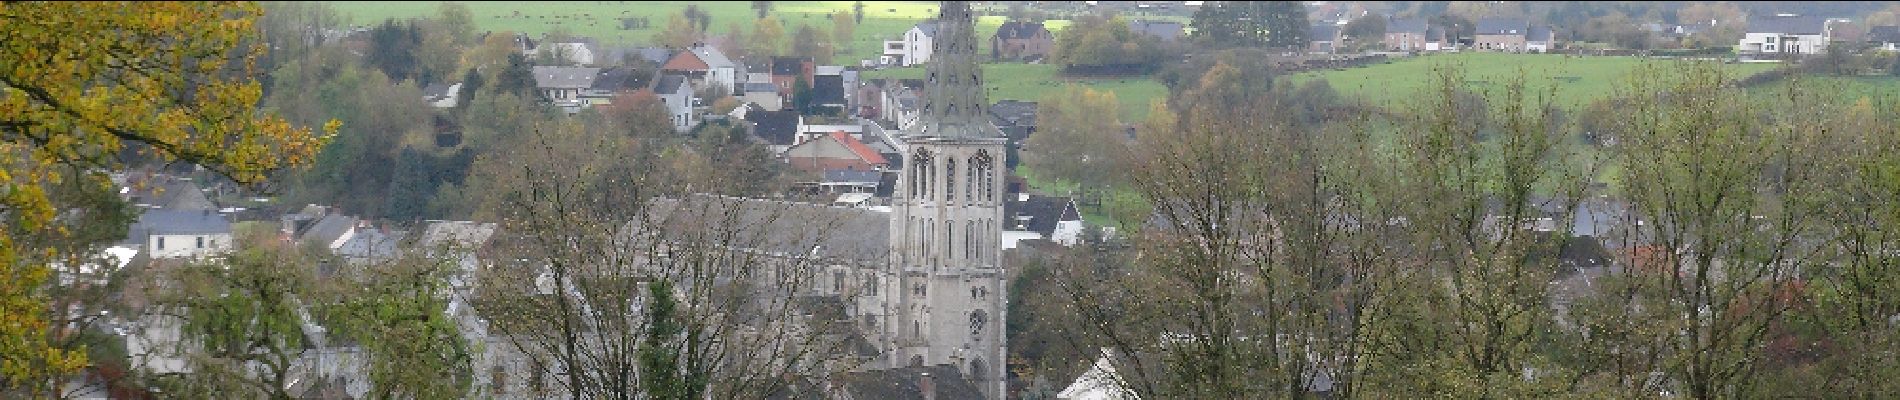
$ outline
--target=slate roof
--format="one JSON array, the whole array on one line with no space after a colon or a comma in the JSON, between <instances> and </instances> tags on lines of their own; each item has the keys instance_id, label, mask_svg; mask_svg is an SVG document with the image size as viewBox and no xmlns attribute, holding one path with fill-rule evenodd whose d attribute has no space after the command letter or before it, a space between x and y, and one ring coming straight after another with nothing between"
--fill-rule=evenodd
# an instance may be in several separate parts
<instances>
[{"instance_id":1,"label":"slate roof","mask_svg":"<svg viewBox=\"0 0 1900 400\"><path fill-rule=\"evenodd\" d=\"M1014 100L1001 100L994 104L988 109L996 125L1000 127L1009 126L1035 126L1039 103Z\"/></svg>"},{"instance_id":2,"label":"slate roof","mask_svg":"<svg viewBox=\"0 0 1900 400\"><path fill-rule=\"evenodd\" d=\"M1529 24L1526 20L1507 18L1485 18L1479 20L1476 24L1475 35L1526 35L1529 28Z\"/></svg>"},{"instance_id":3,"label":"slate roof","mask_svg":"<svg viewBox=\"0 0 1900 400\"><path fill-rule=\"evenodd\" d=\"M685 85L685 77L678 75L662 75L657 79L654 88L655 94L668 95L678 93Z\"/></svg>"},{"instance_id":4,"label":"slate roof","mask_svg":"<svg viewBox=\"0 0 1900 400\"><path fill-rule=\"evenodd\" d=\"M920 385L922 374L929 373L934 389L934 398L938 400L981 400L985 398L978 387L963 377L955 365L938 365L933 366L914 367L856 372L845 375L844 382L845 389L850 398L865 399L921 399L926 398Z\"/></svg>"},{"instance_id":5,"label":"slate roof","mask_svg":"<svg viewBox=\"0 0 1900 400\"><path fill-rule=\"evenodd\" d=\"M598 76L601 69L590 67L572 67L534 66L532 71L538 88L563 88L582 89L591 87L594 81Z\"/></svg>"},{"instance_id":6,"label":"slate roof","mask_svg":"<svg viewBox=\"0 0 1900 400\"><path fill-rule=\"evenodd\" d=\"M774 76L803 76L803 64L811 59L804 57L786 57L776 56L771 58L770 65L770 74Z\"/></svg>"},{"instance_id":7,"label":"slate roof","mask_svg":"<svg viewBox=\"0 0 1900 400\"><path fill-rule=\"evenodd\" d=\"M354 235L333 251L338 255L354 261L381 261L393 259L398 253L397 243L402 239L402 232L388 232L378 229L365 229Z\"/></svg>"},{"instance_id":8,"label":"slate roof","mask_svg":"<svg viewBox=\"0 0 1900 400\"><path fill-rule=\"evenodd\" d=\"M1533 41L1544 42L1553 41L1554 35L1553 30L1546 26L1534 26L1529 28L1529 32L1526 36L1526 41Z\"/></svg>"},{"instance_id":9,"label":"slate roof","mask_svg":"<svg viewBox=\"0 0 1900 400\"><path fill-rule=\"evenodd\" d=\"M663 64L671 57L672 52L666 48L656 47L643 47L636 50L640 59L651 62L655 64Z\"/></svg>"},{"instance_id":10,"label":"slate roof","mask_svg":"<svg viewBox=\"0 0 1900 400\"><path fill-rule=\"evenodd\" d=\"M451 87L448 83L437 82L427 86L422 90L423 94L426 99L439 99L448 96Z\"/></svg>"},{"instance_id":11,"label":"slate roof","mask_svg":"<svg viewBox=\"0 0 1900 400\"><path fill-rule=\"evenodd\" d=\"M815 256L826 259L881 264L888 261L889 214L862 209L802 203L697 194L680 199L658 198L648 203L647 218L628 222L628 233L659 233L672 242L726 246L787 256ZM660 229L648 229L649 222Z\"/></svg>"},{"instance_id":12,"label":"slate roof","mask_svg":"<svg viewBox=\"0 0 1900 400\"><path fill-rule=\"evenodd\" d=\"M633 69L625 67L614 67L601 70L592 84L591 89L609 91L631 90L643 87L645 82L641 82L635 78Z\"/></svg>"},{"instance_id":13,"label":"slate roof","mask_svg":"<svg viewBox=\"0 0 1900 400\"><path fill-rule=\"evenodd\" d=\"M210 210L148 209L140 213L138 221L130 226L128 232L131 238L140 239L154 234L163 235L226 234L231 233L231 224L221 215Z\"/></svg>"},{"instance_id":14,"label":"slate roof","mask_svg":"<svg viewBox=\"0 0 1900 400\"><path fill-rule=\"evenodd\" d=\"M356 218L333 213L320 218L299 237L299 241L313 241L328 246L350 232L358 222Z\"/></svg>"},{"instance_id":15,"label":"slate roof","mask_svg":"<svg viewBox=\"0 0 1900 400\"><path fill-rule=\"evenodd\" d=\"M1046 35L1047 31L1043 24L1038 22L1028 22L1014 21L1012 22L1007 22L999 26L995 34L997 38L1006 40L1017 39L1028 39L1037 37L1038 33Z\"/></svg>"},{"instance_id":16,"label":"slate roof","mask_svg":"<svg viewBox=\"0 0 1900 400\"><path fill-rule=\"evenodd\" d=\"M929 37L935 37L936 35L938 24L933 20L916 24L913 28L919 29L924 36Z\"/></svg>"},{"instance_id":17,"label":"slate roof","mask_svg":"<svg viewBox=\"0 0 1900 400\"><path fill-rule=\"evenodd\" d=\"M1824 18L1811 16L1793 16L1789 17L1771 16L1748 20L1748 33L1774 33L1804 35L1822 35L1825 31L1826 23Z\"/></svg>"},{"instance_id":18,"label":"slate roof","mask_svg":"<svg viewBox=\"0 0 1900 400\"><path fill-rule=\"evenodd\" d=\"M467 221L432 221L428 225L416 243L425 248L441 246L479 247L486 244L497 232L497 223L482 223Z\"/></svg>"},{"instance_id":19,"label":"slate roof","mask_svg":"<svg viewBox=\"0 0 1900 400\"><path fill-rule=\"evenodd\" d=\"M814 104L831 104L842 105L846 103L843 77L839 75L821 75L814 77L810 93Z\"/></svg>"},{"instance_id":20,"label":"slate roof","mask_svg":"<svg viewBox=\"0 0 1900 400\"><path fill-rule=\"evenodd\" d=\"M1408 33L1418 35L1424 35L1429 28L1429 24L1425 19L1419 18L1404 18L1400 19L1392 19L1388 21L1386 31L1388 33Z\"/></svg>"},{"instance_id":21,"label":"slate roof","mask_svg":"<svg viewBox=\"0 0 1900 400\"><path fill-rule=\"evenodd\" d=\"M177 178L167 175L157 175L138 183L131 184L127 190L128 202L135 204L141 204L159 208L182 210L213 210L218 209L191 180Z\"/></svg>"},{"instance_id":22,"label":"slate roof","mask_svg":"<svg viewBox=\"0 0 1900 400\"><path fill-rule=\"evenodd\" d=\"M1155 36L1165 41L1174 40L1180 37L1184 31L1185 25L1179 22L1165 21L1137 20L1129 20L1130 29L1135 32Z\"/></svg>"},{"instance_id":23,"label":"slate roof","mask_svg":"<svg viewBox=\"0 0 1900 400\"><path fill-rule=\"evenodd\" d=\"M1340 29L1337 25L1315 25L1310 28L1308 37L1310 42L1331 42L1337 40Z\"/></svg>"},{"instance_id":24,"label":"slate roof","mask_svg":"<svg viewBox=\"0 0 1900 400\"><path fill-rule=\"evenodd\" d=\"M877 171L847 170L836 169L824 171L823 182L832 183L876 183L880 181L882 173Z\"/></svg>"},{"instance_id":25,"label":"slate roof","mask_svg":"<svg viewBox=\"0 0 1900 400\"><path fill-rule=\"evenodd\" d=\"M753 134L769 144L786 146L794 144L797 133L797 127L799 114L794 110L750 112L745 115L748 121L755 123Z\"/></svg>"},{"instance_id":26,"label":"slate roof","mask_svg":"<svg viewBox=\"0 0 1900 400\"><path fill-rule=\"evenodd\" d=\"M690 51L694 54L710 68L720 68L724 67L733 68L738 68L737 65L715 47L706 45L691 47Z\"/></svg>"},{"instance_id":27,"label":"slate roof","mask_svg":"<svg viewBox=\"0 0 1900 400\"><path fill-rule=\"evenodd\" d=\"M1876 26L1870 28L1867 37L1869 41L1883 43L1900 43L1900 26Z\"/></svg>"},{"instance_id":28,"label":"slate roof","mask_svg":"<svg viewBox=\"0 0 1900 400\"><path fill-rule=\"evenodd\" d=\"M1058 222L1081 220L1080 216L1072 205L1071 199L1063 197L1028 195L1026 200L1017 200L1007 201L1004 208L1005 230L1037 232L1047 238L1052 235ZM1030 217L1024 222L1021 217Z\"/></svg>"}]
</instances>

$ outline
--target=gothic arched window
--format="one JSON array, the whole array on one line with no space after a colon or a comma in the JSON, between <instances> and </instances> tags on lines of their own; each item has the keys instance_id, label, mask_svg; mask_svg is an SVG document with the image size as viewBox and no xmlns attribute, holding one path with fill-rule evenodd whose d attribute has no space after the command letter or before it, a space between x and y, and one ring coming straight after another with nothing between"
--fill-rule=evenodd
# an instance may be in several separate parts
<instances>
[{"instance_id":1,"label":"gothic arched window","mask_svg":"<svg viewBox=\"0 0 1900 400\"><path fill-rule=\"evenodd\" d=\"M929 171L933 156L931 152L927 149L919 148L913 153L911 163L913 171L910 188L913 197L921 199L926 198L929 191Z\"/></svg>"},{"instance_id":2,"label":"gothic arched window","mask_svg":"<svg viewBox=\"0 0 1900 400\"><path fill-rule=\"evenodd\" d=\"M954 234L954 221L946 221L945 228L945 246L942 250L944 258L954 257L954 245L956 236Z\"/></svg>"},{"instance_id":3,"label":"gothic arched window","mask_svg":"<svg viewBox=\"0 0 1900 400\"><path fill-rule=\"evenodd\" d=\"M945 163L945 186L946 190L945 197L946 203L953 202L957 199L957 175L957 160L954 158L947 157Z\"/></svg>"},{"instance_id":4,"label":"gothic arched window","mask_svg":"<svg viewBox=\"0 0 1900 400\"><path fill-rule=\"evenodd\" d=\"M978 253L981 252L976 242L976 220L963 221L963 258L968 260L975 261Z\"/></svg>"},{"instance_id":5,"label":"gothic arched window","mask_svg":"<svg viewBox=\"0 0 1900 400\"><path fill-rule=\"evenodd\" d=\"M980 199L987 201L995 201L994 176L994 160L990 154L985 150L979 150L977 154L972 158L972 168L980 178L980 182L973 182L980 187Z\"/></svg>"},{"instance_id":6,"label":"gothic arched window","mask_svg":"<svg viewBox=\"0 0 1900 400\"><path fill-rule=\"evenodd\" d=\"M983 310L978 309L970 313L969 318L970 327L972 335L980 335L987 322L987 313Z\"/></svg>"}]
</instances>

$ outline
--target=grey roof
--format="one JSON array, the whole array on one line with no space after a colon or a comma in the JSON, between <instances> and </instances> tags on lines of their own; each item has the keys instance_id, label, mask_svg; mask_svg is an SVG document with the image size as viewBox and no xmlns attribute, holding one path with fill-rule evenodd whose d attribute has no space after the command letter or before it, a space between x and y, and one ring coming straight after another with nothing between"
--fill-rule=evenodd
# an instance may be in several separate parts
<instances>
[{"instance_id":1,"label":"grey roof","mask_svg":"<svg viewBox=\"0 0 1900 400\"><path fill-rule=\"evenodd\" d=\"M333 252L352 261L368 261L372 262L389 260L395 258L398 253L397 243L402 239L402 231L386 232L380 229L365 229L354 235Z\"/></svg>"},{"instance_id":2,"label":"grey roof","mask_svg":"<svg viewBox=\"0 0 1900 400\"><path fill-rule=\"evenodd\" d=\"M1038 110L1038 103L1025 101L1011 100L1002 100L993 104L988 110L994 121L999 127L1008 126L1034 126L1036 122L1036 117Z\"/></svg>"},{"instance_id":3,"label":"grey roof","mask_svg":"<svg viewBox=\"0 0 1900 400\"><path fill-rule=\"evenodd\" d=\"M1012 21L1000 25L995 33L996 37L1002 39L1026 39L1036 37L1039 33L1047 35L1047 30L1042 23L1036 22L1026 22Z\"/></svg>"},{"instance_id":4,"label":"grey roof","mask_svg":"<svg viewBox=\"0 0 1900 400\"><path fill-rule=\"evenodd\" d=\"M164 175L157 175L138 184L132 184L128 191L128 203L141 204L159 208L179 210L214 210L218 208L214 203L210 201L193 181Z\"/></svg>"},{"instance_id":5,"label":"grey roof","mask_svg":"<svg viewBox=\"0 0 1900 400\"><path fill-rule=\"evenodd\" d=\"M777 93L779 88L775 85L769 82L747 82L742 86L745 93L751 93L768 92Z\"/></svg>"},{"instance_id":6,"label":"grey roof","mask_svg":"<svg viewBox=\"0 0 1900 400\"><path fill-rule=\"evenodd\" d=\"M450 84L446 83L438 82L429 85L422 90L425 98L437 99L445 97L449 94Z\"/></svg>"},{"instance_id":7,"label":"grey roof","mask_svg":"<svg viewBox=\"0 0 1900 400\"><path fill-rule=\"evenodd\" d=\"M1404 18L1400 19L1391 19L1387 24L1386 33L1407 33L1421 35L1425 34L1429 28L1429 24L1425 19L1419 18Z\"/></svg>"},{"instance_id":8,"label":"grey roof","mask_svg":"<svg viewBox=\"0 0 1900 400\"><path fill-rule=\"evenodd\" d=\"M1130 29L1135 32L1155 36L1165 41L1170 40L1174 40L1181 36L1184 31L1185 25L1179 22L1165 21L1141 20L1129 20Z\"/></svg>"},{"instance_id":9,"label":"grey roof","mask_svg":"<svg viewBox=\"0 0 1900 400\"><path fill-rule=\"evenodd\" d=\"M634 75L634 69L626 67L611 67L602 69L590 88L595 90L614 91L634 89L642 87L645 82L639 81Z\"/></svg>"},{"instance_id":10,"label":"grey roof","mask_svg":"<svg viewBox=\"0 0 1900 400\"><path fill-rule=\"evenodd\" d=\"M640 59L656 64L663 64L672 56L672 52L666 48L658 47L643 47L636 50Z\"/></svg>"},{"instance_id":11,"label":"grey roof","mask_svg":"<svg viewBox=\"0 0 1900 400\"><path fill-rule=\"evenodd\" d=\"M851 398L866 399L921 399L926 398L920 385L924 374L928 373L931 379L935 400L979 400L984 399L981 389L964 378L957 366L943 365L865 371L846 374L844 378L844 388Z\"/></svg>"},{"instance_id":12,"label":"grey roof","mask_svg":"<svg viewBox=\"0 0 1900 400\"><path fill-rule=\"evenodd\" d=\"M692 195L683 199L661 198L650 201L646 220L629 221L630 232L659 233L673 242L720 246L786 256L815 256L825 259L875 264L887 263L889 248L889 214L856 208L708 195ZM650 222L661 228L656 232L642 227Z\"/></svg>"},{"instance_id":13,"label":"grey roof","mask_svg":"<svg viewBox=\"0 0 1900 400\"><path fill-rule=\"evenodd\" d=\"M531 69L538 88L562 88L581 89L590 88L600 72L600 68L584 67L570 67L536 66Z\"/></svg>"},{"instance_id":14,"label":"grey roof","mask_svg":"<svg viewBox=\"0 0 1900 400\"><path fill-rule=\"evenodd\" d=\"M823 181L829 183L876 183L880 181L881 172L877 171L853 170L825 170Z\"/></svg>"},{"instance_id":15,"label":"grey roof","mask_svg":"<svg viewBox=\"0 0 1900 400\"><path fill-rule=\"evenodd\" d=\"M309 228L298 238L302 241L314 241L327 245L333 243L354 228L358 222L356 218L334 213L324 216Z\"/></svg>"},{"instance_id":16,"label":"grey roof","mask_svg":"<svg viewBox=\"0 0 1900 400\"><path fill-rule=\"evenodd\" d=\"M221 215L210 210L147 209L140 214L138 221L130 226L128 232L131 239L138 240L150 235L231 234L231 224Z\"/></svg>"},{"instance_id":17,"label":"grey roof","mask_svg":"<svg viewBox=\"0 0 1900 400\"><path fill-rule=\"evenodd\" d=\"M1883 43L1900 43L1900 26L1877 26L1870 28L1867 37L1869 41Z\"/></svg>"},{"instance_id":18,"label":"grey roof","mask_svg":"<svg viewBox=\"0 0 1900 400\"><path fill-rule=\"evenodd\" d=\"M666 95L679 93L683 89L686 84L685 77L678 75L662 75L655 81L654 92L658 94Z\"/></svg>"},{"instance_id":19,"label":"grey roof","mask_svg":"<svg viewBox=\"0 0 1900 400\"><path fill-rule=\"evenodd\" d=\"M803 63L812 61L810 57L796 57L776 56L770 58L769 70L771 75L776 76L803 76Z\"/></svg>"},{"instance_id":20,"label":"grey roof","mask_svg":"<svg viewBox=\"0 0 1900 400\"><path fill-rule=\"evenodd\" d=\"M936 36L938 24L934 20L916 24L915 28L919 29L923 35L930 37Z\"/></svg>"},{"instance_id":21,"label":"grey roof","mask_svg":"<svg viewBox=\"0 0 1900 400\"><path fill-rule=\"evenodd\" d=\"M733 61L721 52L712 46L704 45L691 47L691 51L711 68L719 68L723 67L732 68L739 68Z\"/></svg>"},{"instance_id":22,"label":"grey roof","mask_svg":"<svg viewBox=\"0 0 1900 400\"><path fill-rule=\"evenodd\" d=\"M1529 23L1525 20L1521 19L1503 18L1485 18L1479 20L1476 24L1475 35L1525 35L1529 29Z\"/></svg>"},{"instance_id":23,"label":"grey roof","mask_svg":"<svg viewBox=\"0 0 1900 400\"><path fill-rule=\"evenodd\" d=\"M792 145L797 133L798 115L797 111L791 110L751 112L746 113L746 119L755 124L753 134L769 144L778 145Z\"/></svg>"},{"instance_id":24,"label":"grey roof","mask_svg":"<svg viewBox=\"0 0 1900 400\"><path fill-rule=\"evenodd\" d=\"M1081 219L1070 198L1036 195L1028 195L1026 200L1020 201L1013 199L1005 203L1004 216L1006 229L1020 231L1034 231L1047 237L1053 234L1058 222L1065 221L1075 221ZM1029 217L1026 221L1021 217Z\"/></svg>"},{"instance_id":25,"label":"grey roof","mask_svg":"<svg viewBox=\"0 0 1900 400\"><path fill-rule=\"evenodd\" d=\"M1327 24L1325 25L1314 25L1310 28L1308 37L1310 42L1330 42L1334 41L1338 38L1340 30L1336 25Z\"/></svg>"},{"instance_id":26,"label":"grey roof","mask_svg":"<svg viewBox=\"0 0 1900 400\"><path fill-rule=\"evenodd\" d=\"M497 230L497 224L466 221L431 221L416 244L425 248L432 248L438 246L459 246L469 248L479 247L484 245L493 237Z\"/></svg>"},{"instance_id":27,"label":"grey roof","mask_svg":"<svg viewBox=\"0 0 1900 400\"><path fill-rule=\"evenodd\" d=\"M810 93L814 104L830 104L841 105L845 104L845 90L842 76L838 75L822 75L814 77Z\"/></svg>"},{"instance_id":28,"label":"grey roof","mask_svg":"<svg viewBox=\"0 0 1900 400\"><path fill-rule=\"evenodd\" d=\"M1820 35L1825 32L1826 22L1825 18L1810 16L1793 16L1787 17L1772 16L1752 19L1748 22L1748 33L1772 33L1806 35Z\"/></svg>"},{"instance_id":29,"label":"grey roof","mask_svg":"<svg viewBox=\"0 0 1900 400\"><path fill-rule=\"evenodd\" d=\"M1546 26L1533 26L1529 28L1529 32L1526 37L1526 41L1553 41L1554 38L1554 34L1553 30Z\"/></svg>"}]
</instances>

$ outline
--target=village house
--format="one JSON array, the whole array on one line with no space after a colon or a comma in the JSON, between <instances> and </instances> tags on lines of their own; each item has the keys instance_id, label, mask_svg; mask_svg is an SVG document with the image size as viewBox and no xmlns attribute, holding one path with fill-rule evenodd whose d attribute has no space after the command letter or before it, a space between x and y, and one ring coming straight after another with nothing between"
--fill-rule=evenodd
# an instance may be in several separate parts
<instances>
[{"instance_id":1,"label":"village house","mask_svg":"<svg viewBox=\"0 0 1900 400\"><path fill-rule=\"evenodd\" d=\"M1882 50L1889 51L1900 51L1900 26L1876 26L1869 29L1867 36L1867 41Z\"/></svg>"},{"instance_id":2,"label":"village house","mask_svg":"<svg viewBox=\"0 0 1900 400\"><path fill-rule=\"evenodd\" d=\"M138 220L128 228L128 237L124 242L142 247L147 259L195 259L223 253L233 249L233 236L230 222L213 210L205 209L198 210L154 208L143 210Z\"/></svg>"},{"instance_id":3,"label":"village house","mask_svg":"<svg viewBox=\"0 0 1900 400\"><path fill-rule=\"evenodd\" d=\"M1179 39L1184 33L1185 29L1185 25L1179 22L1150 20L1141 20L1137 19L1128 21L1131 32L1153 36L1164 42L1171 42Z\"/></svg>"},{"instance_id":4,"label":"village house","mask_svg":"<svg viewBox=\"0 0 1900 400\"><path fill-rule=\"evenodd\" d=\"M451 108L457 106L459 93L462 86L461 82L453 84L438 82L429 85L423 89L423 100L436 108Z\"/></svg>"},{"instance_id":5,"label":"village house","mask_svg":"<svg viewBox=\"0 0 1900 400\"><path fill-rule=\"evenodd\" d=\"M1327 24L1314 25L1306 31L1307 52L1319 54L1332 54L1339 51L1339 25Z\"/></svg>"},{"instance_id":6,"label":"village house","mask_svg":"<svg viewBox=\"0 0 1900 400\"><path fill-rule=\"evenodd\" d=\"M1054 36L1040 22L1029 22L1013 21L1001 24L990 39L991 57L996 60L1014 60L1031 61L1045 59L1054 47Z\"/></svg>"},{"instance_id":7,"label":"village house","mask_svg":"<svg viewBox=\"0 0 1900 400\"><path fill-rule=\"evenodd\" d=\"M655 96L661 99L669 113L669 119L675 131L683 133L688 131L698 124L698 117L694 110L696 106L695 94L684 76L667 74L657 77L651 89Z\"/></svg>"},{"instance_id":8,"label":"village house","mask_svg":"<svg viewBox=\"0 0 1900 400\"><path fill-rule=\"evenodd\" d=\"M778 111L784 108L784 97L780 93L777 86L769 82L749 81L743 85L743 93L739 97L739 102L761 106L765 111Z\"/></svg>"},{"instance_id":9,"label":"village house","mask_svg":"<svg viewBox=\"0 0 1900 400\"><path fill-rule=\"evenodd\" d=\"M879 64L884 65L891 65L912 66L924 64L930 60L934 38L937 34L937 22L931 21L917 24L902 34L898 40L892 41L885 41Z\"/></svg>"},{"instance_id":10,"label":"village house","mask_svg":"<svg viewBox=\"0 0 1900 400\"><path fill-rule=\"evenodd\" d=\"M1005 221L1003 235L1003 249L1014 249L1022 240L1047 240L1066 246L1072 246L1080 242L1083 223L1075 202L1071 198L1035 195L1027 193L1019 193L1004 205Z\"/></svg>"},{"instance_id":11,"label":"village house","mask_svg":"<svg viewBox=\"0 0 1900 400\"><path fill-rule=\"evenodd\" d=\"M802 80L808 85L812 85L816 69L816 65L811 57L771 57L769 68L770 73L769 78L771 83L778 88L779 94L783 97L789 98L794 95L794 89L796 82Z\"/></svg>"},{"instance_id":12,"label":"village house","mask_svg":"<svg viewBox=\"0 0 1900 400\"><path fill-rule=\"evenodd\" d=\"M1519 19L1503 18L1484 18L1477 22L1473 47L1480 50L1511 52L1525 52L1529 25L1527 21Z\"/></svg>"},{"instance_id":13,"label":"village house","mask_svg":"<svg viewBox=\"0 0 1900 400\"><path fill-rule=\"evenodd\" d=\"M1744 55L1813 55L1823 53L1832 37L1831 27L1827 19L1816 17L1788 15L1779 15L1768 17L1752 18L1744 35L1738 44L1737 51Z\"/></svg>"},{"instance_id":14,"label":"village house","mask_svg":"<svg viewBox=\"0 0 1900 400\"><path fill-rule=\"evenodd\" d=\"M534 66L532 70L537 89L546 100L569 114L577 113L586 104L582 97L582 91L591 88L594 80L600 72L600 68L579 67Z\"/></svg>"},{"instance_id":15,"label":"village house","mask_svg":"<svg viewBox=\"0 0 1900 400\"><path fill-rule=\"evenodd\" d=\"M713 46L698 44L684 51L680 51L660 67L661 72L684 75L695 89L711 86L721 87L729 93L735 92L745 74L743 66L732 61Z\"/></svg>"},{"instance_id":16,"label":"village house","mask_svg":"<svg viewBox=\"0 0 1900 400\"><path fill-rule=\"evenodd\" d=\"M884 157L856 138L844 131L837 131L819 138L802 142L787 149L784 154L787 163L793 168L814 173L836 170L863 171L880 171L889 165Z\"/></svg>"},{"instance_id":17,"label":"village house","mask_svg":"<svg viewBox=\"0 0 1900 400\"><path fill-rule=\"evenodd\" d=\"M1388 20L1384 40L1384 45L1388 50L1405 52L1420 51L1426 51L1427 33L1430 27L1427 21L1421 18L1408 18L1398 19Z\"/></svg>"}]
</instances>

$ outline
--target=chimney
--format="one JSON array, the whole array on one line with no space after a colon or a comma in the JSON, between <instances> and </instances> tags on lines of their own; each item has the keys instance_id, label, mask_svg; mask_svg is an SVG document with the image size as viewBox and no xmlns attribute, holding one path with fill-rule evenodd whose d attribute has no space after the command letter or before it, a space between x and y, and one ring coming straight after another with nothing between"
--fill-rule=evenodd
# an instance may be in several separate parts
<instances>
[{"instance_id":1,"label":"chimney","mask_svg":"<svg viewBox=\"0 0 1900 400\"><path fill-rule=\"evenodd\" d=\"M934 380L928 372L921 373L919 380L919 389L923 396L923 400L935 400Z\"/></svg>"},{"instance_id":2,"label":"chimney","mask_svg":"<svg viewBox=\"0 0 1900 400\"><path fill-rule=\"evenodd\" d=\"M1029 197L1029 194L1025 192L1018 194L1018 201L1020 202L1024 202L1028 201Z\"/></svg>"}]
</instances>

